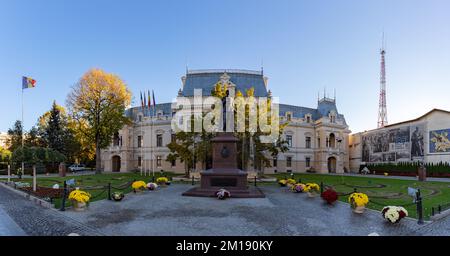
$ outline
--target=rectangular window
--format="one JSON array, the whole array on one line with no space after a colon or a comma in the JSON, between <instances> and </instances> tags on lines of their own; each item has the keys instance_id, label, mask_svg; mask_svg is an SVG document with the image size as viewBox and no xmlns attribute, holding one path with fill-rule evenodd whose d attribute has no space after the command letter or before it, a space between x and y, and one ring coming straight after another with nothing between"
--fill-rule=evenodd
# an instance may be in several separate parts
<instances>
[{"instance_id":1,"label":"rectangular window","mask_svg":"<svg viewBox=\"0 0 450 256\"><path fill-rule=\"evenodd\" d=\"M306 146L306 148L311 148L311 137L306 137L305 141L306 140L305 142Z\"/></svg>"},{"instance_id":2,"label":"rectangular window","mask_svg":"<svg viewBox=\"0 0 450 256\"><path fill-rule=\"evenodd\" d=\"M141 167L142 165L142 158L140 155L138 158L138 167Z\"/></svg>"},{"instance_id":3,"label":"rectangular window","mask_svg":"<svg viewBox=\"0 0 450 256\"><path fill-rule=\"evenodd\" d=\"M307 168L310 167L310 157L306 157L305 160L305 164Z\"/></svg>"},{"instance_id":4,"label":"rectangular window","mask_svg":"<svg viewBox=\"0 0 450 256\"><path fill-rule=\"evenodd\" d=\"M176 166L176 160L172 160L171 162L171 166L174 167Z\"/></svg>"},{"instance_id":5,"label":"rectangular window","mask_svg":"<svg viewBox=\"0 0 450 256\"><path fill-rule=\"evenodd\" d=\"M142 144L143 140L142 142L142 136L138 136L138 148L141 148L143 143Z\"/></svg>"},{"instance_id":6,"label":"rectangular window","mask_svg":"<svg viewBox=\"0 0 450 256\"><path fill-rule=\"evenodd\" d=\"M286 167L292 167L292 157L287 157L286 160Z\"/></svg>"},{"instance_id":7,"label":"rectangular window","mask_svg":"<svg viewBox=\"0 0 450 256\"><path fill-rule=\"evenodd\" d=\"M286 139L288 146L288 147L292 147L292 135L286 135Z\"/></svg>"},{"instance_id":8,"label":"rectangular window","mask_svg":"<svg viewBox=\"0 0 450 256\"><path fill-rule=\"evenodd\" d=\"M291 121L292 117L290 113L288 113L287 116L287 121Z\"/></svg>"},{"instance_id":9,"label":"rectangular window","mask_svg":"<svg viewBox=\"0 0 450 256\"><path fill-rule=\"evenodd\" d=\"M306 122L309 123L311 122L311 117L309 116L306 117Z\"/></svg>"},{"instance_id":10,"label":"rectangular window","mask_svg":"<svg viewBox=\"0 0 450 256\"><path fill-rule=\"evenodd\" d=\"M273 158L273 167L277 167L277 158L275 158L277 157Z\"/></svg>"},{"instance_id":11,"label":"rectangular window","mask_svg":"<svg viewBox=\"0 0 450 256\"><path fill-rule=\"evenodd\" d=\"M156 147L157 146L158 147L162 147L163 141L162 134L158 134L156 139L157 143Z\"/></svg>"},{"instance_id":12,"label":"rectangular window","mask_svg":"<svg viewBox=\"0 0 450 256\"><path fill-rule=\"evenodd\" d=\"M139 122L142 122L142 115L139 115L138 118Z\"/></svg>"},{"instance_id":13,"label":"rectangular window","mask_svg":"<svg viewBox=\"0 0 450 256\"><path fill-rule=\"evenodd\" d=\"M320 142L321 144L320 138L320 136L317 141L318 142L317 147L320 148L321 146Z\"/></svg>"},{"instance_id":14,"label":"rectangular window","mask_svg":"<svg viewBox=\"0 0 450 256\"><path fill-rule=\"evenodd\" d=\"M161 166L162 162L161 164L162 157L161 156L157 156L157 159L156 163L157 167L161 167L162 165Z\"/></svg>"},{"instance_id":15,"label":"rectangular window","mask_svg":"<svg viewBox=\"0 0 450 256\"><path fill-rule=\"evenodd\" d=\"M176 142L176 134L171 134L171 142Z\"/></svg>"}]
</instances>

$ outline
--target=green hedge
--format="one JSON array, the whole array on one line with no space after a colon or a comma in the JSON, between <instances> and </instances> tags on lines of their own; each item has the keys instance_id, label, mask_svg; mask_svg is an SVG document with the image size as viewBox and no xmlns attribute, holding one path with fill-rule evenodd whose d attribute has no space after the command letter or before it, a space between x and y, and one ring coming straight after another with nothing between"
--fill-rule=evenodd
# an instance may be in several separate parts
<instances>
[{"instance_id":1,"label":"green hedge","mask_svg":"<svg viewBox=\"0 0 450 256\"><path fill-rule=\"evenodd\" d=\"M372 171L381 171L389 173L402 172L408 173L406 172L416 173L419 166L419 162L401 162L397 163L378 163L368 164L367 167ZM450 164L447 162L442 162L437 163L425 163L424 165L426 168L428 174L450 174Z\"/></svg>"}]
</instances>

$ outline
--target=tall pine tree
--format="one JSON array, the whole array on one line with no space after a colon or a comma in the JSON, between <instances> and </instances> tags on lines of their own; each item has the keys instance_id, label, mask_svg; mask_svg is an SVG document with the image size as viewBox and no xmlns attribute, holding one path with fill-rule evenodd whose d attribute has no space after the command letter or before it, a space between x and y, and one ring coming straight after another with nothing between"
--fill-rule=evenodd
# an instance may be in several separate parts
<instances>
[{"instance_id":1,"label":"tall pine tree","mask_svg":"<svg viewBox=\"0 0 450 256\"><path fill-rule=\"evenodd\" d=\"M48 147L60 152L64 153L65 149L65 137L66 135L64 130L65 124L64 124L61 116L61 112L58 105L54 101L53 103L47 125L44 128L42 136Z\"/></svg>"}]
</instances>

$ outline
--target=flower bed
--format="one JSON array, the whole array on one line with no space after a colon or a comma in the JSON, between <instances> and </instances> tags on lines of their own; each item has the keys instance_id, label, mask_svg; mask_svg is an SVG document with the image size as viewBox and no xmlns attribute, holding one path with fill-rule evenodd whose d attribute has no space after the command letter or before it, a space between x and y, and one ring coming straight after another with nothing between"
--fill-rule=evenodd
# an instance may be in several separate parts
<instances>
[{"instance_id":1,"label":"flower bed","mask_svg":"<svg viewBox=\"0 0 450 256\"><path fill-rule=\"evenodd\" d=\"M37 186L35 191L34 192L32 187L23 187L19 189L40 198L47 198L51 199L58 198L62 198L64 193L64 189L60 188L61 189L56 189L45 187Z\"/></svg>"}]
</instances>

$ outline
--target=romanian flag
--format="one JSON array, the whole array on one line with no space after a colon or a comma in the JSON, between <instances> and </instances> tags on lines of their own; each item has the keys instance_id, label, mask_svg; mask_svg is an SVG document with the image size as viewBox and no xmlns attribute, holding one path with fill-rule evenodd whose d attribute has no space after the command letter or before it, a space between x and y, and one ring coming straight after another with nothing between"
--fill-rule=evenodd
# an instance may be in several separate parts
<instances>
[{"instance_id":1,"label":"romanian flag","mask_svg":"<svg viewBox=\"0 0 450 256\"><path fill-rule=\"evenodd\" d=\"M150 110L151 104L150 91L148 90L147 94L148 98L148 107Z\"/></svg>"},{"instance_id":2,"label":"romanian flag","mask_svg":"<svg viewBox=\"0 0 450 256\"><path fill-rule=\"evenodd\" d=\"M142 93L141 91L140 93L141 107L144 108L144 103Z\"/></svg>"},{"instance_id":3,"label":"romanian flag","mask_svg":"<svg viewBox=\"0 0 450 256\"><path fill-rule=\"evenodd\" d=\"M22 89L33 88L35 87L36 83L37 82L33 79L29 77L25 77L25 75L22 80Z\"/></svg>"}]
</instances>

